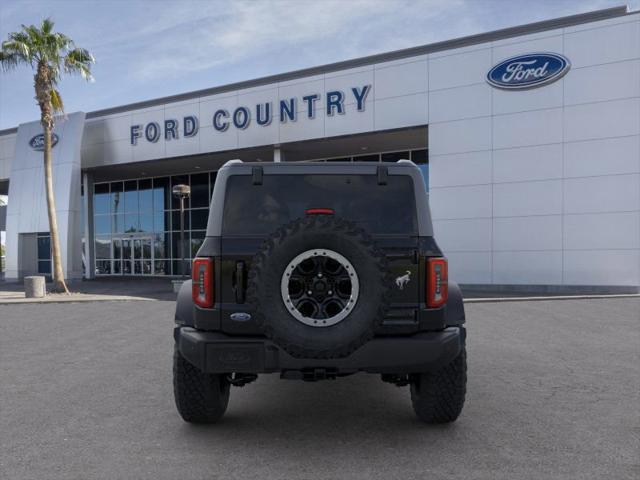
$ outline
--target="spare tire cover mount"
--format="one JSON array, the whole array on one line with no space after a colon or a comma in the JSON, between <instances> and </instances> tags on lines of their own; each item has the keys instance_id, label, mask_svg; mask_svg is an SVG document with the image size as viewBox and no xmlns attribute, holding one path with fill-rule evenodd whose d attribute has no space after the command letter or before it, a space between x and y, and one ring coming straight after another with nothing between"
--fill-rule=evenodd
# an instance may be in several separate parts
<instances>
[{"instance_id":1,"label":"spare tire cover mount","mask_svg":"<svg viewBox=\"0 0 640 480\"><path fill-rule=\"evenodd\" d=\"M334 325L345 319L354 308L358 299L359 291L359 282L357 272L349 260L339 253L329 249L311 249L299 254L288 264L283 273L281 281L281 295L287 309L297 320L307 325L315 327L326 327Z\"/></svg>"}]
</instances>

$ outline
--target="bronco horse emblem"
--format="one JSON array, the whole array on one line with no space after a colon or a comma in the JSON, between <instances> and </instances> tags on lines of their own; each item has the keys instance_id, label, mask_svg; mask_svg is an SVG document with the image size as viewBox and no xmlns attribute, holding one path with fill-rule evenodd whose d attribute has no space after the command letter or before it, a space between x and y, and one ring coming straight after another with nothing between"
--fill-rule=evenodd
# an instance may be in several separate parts
<instances>
[{"instance_id":1,"label":"bronco horse emblem","mask_svg":"<svg viewBox=\"0 0 640 480\"><path fill-rule=\"evenodd\" d=\"M406 274L398 277L394 280L396 284L400 290L403 290L406 285L410 280L411 271L406 271Z\"/></svg>"}]
</instances>

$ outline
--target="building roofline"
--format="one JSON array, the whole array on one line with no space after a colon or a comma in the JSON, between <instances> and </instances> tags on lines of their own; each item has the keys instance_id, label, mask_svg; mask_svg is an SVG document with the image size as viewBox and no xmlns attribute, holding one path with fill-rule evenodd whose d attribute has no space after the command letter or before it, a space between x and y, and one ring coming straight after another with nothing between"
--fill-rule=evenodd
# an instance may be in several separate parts
<instances>
[{"instance_id":1,"label":"building roofline","mask_svg":"<svg viewBox=\"0 0 640 480\"><path fill-rule=\"evenodd\" d=\"M167 96L89 112L85 115L88 119L176 102L222 93L306 77L351 68L406 58L458 48L560 28L578 25L638 13L628 11L627 6L622 5L614 7L506 28L399 50L366 56L348 60L233 83L220 86ZM0 130L0 135L13 133L17 132L17 127Z\"/></svg>"}]
</instances>

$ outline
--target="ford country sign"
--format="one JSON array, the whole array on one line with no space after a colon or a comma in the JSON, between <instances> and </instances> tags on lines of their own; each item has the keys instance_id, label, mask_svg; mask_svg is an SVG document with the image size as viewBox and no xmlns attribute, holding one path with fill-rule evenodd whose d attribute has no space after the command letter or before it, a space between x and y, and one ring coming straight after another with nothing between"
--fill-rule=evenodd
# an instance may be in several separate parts
<instances>
[{"instance_id":1,"label":"ford country sign","mask_svg":"<svg viewBox=\"0 0 640 480\"><path fill-rule=\"evenodd\" d=\"M487 82L497 88L511 90L526 89L538 87L548 84L560 78L566 74L570 67L570 63L568 59L560 54L550 53L533 53L518 56L507 59L492 68L487 75Z\"/></svg>"},{"instance_id":2,"label":"ford country sign","mask_svg":"<svg viewBox=\"0 0 640 480\"><path fill-rule=\"evenodd\" d=\"M45 145L44 134L38 134L31 138L29 144L34 150L39 151L44 151ZM58 142L60 138L54 133L52 133L51 144L52 149Z\"/></svg>"}]
</instances>

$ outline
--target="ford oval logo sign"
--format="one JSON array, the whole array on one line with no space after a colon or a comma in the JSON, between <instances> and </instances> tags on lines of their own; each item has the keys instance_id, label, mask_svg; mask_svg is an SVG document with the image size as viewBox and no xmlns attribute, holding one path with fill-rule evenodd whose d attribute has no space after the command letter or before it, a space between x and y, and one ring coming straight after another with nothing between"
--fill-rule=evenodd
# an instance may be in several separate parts
<instances>
[{"instance_id":1,"label":"ford oval logo sign","mask_svg":"<svg viewBox=\"0 0 640 480\"><path fill-rule=\"evenodd\" d=\"M487 82L497 88L511 90L535 88L548 84L560 78L566 74L570 67L570 63L568 59L560 54L550 53L534 53L513 57L505 60L493 67L487 75Z\"/></svg>"},{"instance_id":2,"label":"ford oval logo sign","mask_svg":"<svg viewBox=\"0 0 640 480\"><path fill-rule=\"evenodd\" d=\"M44 134L38 134L31 138L29 144L34 150L39 151L44 151L45 145L44 138ZM54 133L52 133L52 140L51 144L52 148L58 143L59 137Z\"/></svg>"}]
</instances>

